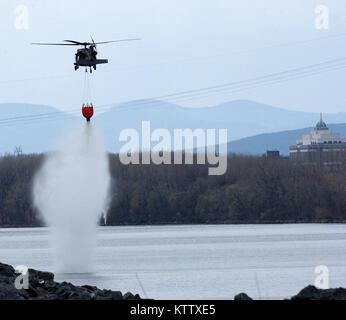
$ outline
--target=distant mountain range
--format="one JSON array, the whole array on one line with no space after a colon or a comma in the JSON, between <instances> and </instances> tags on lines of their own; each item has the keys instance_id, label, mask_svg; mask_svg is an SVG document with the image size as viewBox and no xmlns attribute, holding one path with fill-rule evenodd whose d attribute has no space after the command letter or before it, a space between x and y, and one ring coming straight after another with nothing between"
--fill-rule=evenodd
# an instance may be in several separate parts
<instances>
[{"instance_id":1,"label":"distant mountain range","mask_svg":"<svg viewBox=\"0 0 346 320\"><path fill-rule=\"evenodd\" d=\"M301 138L303 134L308 134L315 128L311 127L302 129L285 131L273 133L262 134L233 141L228 143L228 152L232 153L254 155L260 155L264 154L268 150L279 150L282 155L289 155L289 145L295 145L297 140ZM328 125L329 129L336 133L340 133L342 137L346 137L346 123L341 124L332 124Z\"/></svg>"},{"instance_id":2,"label":"distant mountain range","mask_svg":"<svg viewBox=\"0 0 346 320\"><path fill-rule=\"evenodd\" d=\"M15 147L21 147L24 153L38 153L45 152L54 148L55 143L63 132L65 128L72 124L78 122L77 118L72 118L52 107L39 105L21 104L0 104L0 154L12 153ZM51 116L44 116L49 113Z\"/></svg>"},{"instance_id":3,"label":"distant mountain range","mask_svg":"<svg viewBox=\"0 0 346 320\"><path fill-rule=\"evenodd\" d=\"M193 129L200 128L204 129L213 128L217 129L224 128L228 129L229 150L242 153L261 154L267 149L275 148L287 154L288 150L288 145L294 143L303 133L307 132L319 121L319 113L311 113L295 111L290 111L247 100L233 101L212 107L200 108L185 108L174 104L152 100L136 101L115 107L106 112L98 114L97 105L95 110L96 116L92 119L104 132L107 149L111 152L118 152L122 144L118 140L121 129L132 128L141 132L141 120L151 120L151 129L164 128L169 130L189 128ZM69 127L81 125L84 121L78 111L74 116L60 113L54 108L47 106L23 104L0 104L0 153L12 152L16 146L20 146L25 153L44 152L52 149L59 136ZM325 122L337 124L346 123L346 112L336 114L327 114L323 116ZM342 129L345 125L335 128L336 131L346 135ZM28 118L18 118L24 116Z\"/></svg>"}]
</instances>

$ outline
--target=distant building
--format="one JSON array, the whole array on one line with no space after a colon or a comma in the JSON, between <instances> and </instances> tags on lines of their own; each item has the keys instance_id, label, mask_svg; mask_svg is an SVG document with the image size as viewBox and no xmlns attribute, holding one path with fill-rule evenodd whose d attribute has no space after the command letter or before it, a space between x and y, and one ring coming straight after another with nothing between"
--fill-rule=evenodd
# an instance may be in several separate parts
<instances>
[{"instance_id":1,"label":"distant building","mask_svg":"<svg viewBox=\"0 0 346 320\"><path fill-rule=\"evenodd\" d=\"M346 144L346 139L342 139L338 133L332 133L323 121L321 113L320 121L316 125L315 129L309 134L303 135L301 139L296 141L296 146L290 146L290 158L297 161L323 165L332 168L338 167L345 158Z\"/></svg>"},{"instance_id":2,"label":"distant building","mask_svg":"<svg viewBox=\"0 0 346 320\"><path fill-rule=\"evenodd\" d=\"M269 150L267 151L266 152L266 157L271 159L280 158L280 151L276 150Z\"/></svg>"}]
</instances>

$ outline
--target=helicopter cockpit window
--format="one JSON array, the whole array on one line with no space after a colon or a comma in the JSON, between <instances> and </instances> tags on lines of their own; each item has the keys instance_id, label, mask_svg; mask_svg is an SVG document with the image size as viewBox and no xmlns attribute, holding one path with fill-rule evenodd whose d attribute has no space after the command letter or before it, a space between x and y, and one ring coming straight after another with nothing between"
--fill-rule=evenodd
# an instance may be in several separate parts
<instances>
[{"instance_id":1,"label":"helicopter cockpit window","mask_svg":"<svg viewBox=\"0 0 346 320\"><path fill-rule=\"evenodd\" d=\"M84 53L81 52L77 54L77 61L85 59L86 57Z\"/></svg>"}]
</instances>

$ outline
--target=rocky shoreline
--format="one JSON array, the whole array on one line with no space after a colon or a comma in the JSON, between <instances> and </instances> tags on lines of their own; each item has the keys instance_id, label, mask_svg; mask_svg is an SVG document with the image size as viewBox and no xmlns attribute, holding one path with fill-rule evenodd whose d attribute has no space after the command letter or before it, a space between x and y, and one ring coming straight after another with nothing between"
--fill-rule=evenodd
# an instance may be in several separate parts
<instances>
[{"instance_id":1,"label":"rocky shoreline","mask_svg":"<svg viewBox=\"0 0 346 320\"><path fill-rule=\"evenodd\" d=\"M314 286L310 285L303 289L296 295L287 300L297 301L301 300L346 300L346 289L344 288L326 289L319 289ZM240 293L234 297L234 300L253 300L253 299L249 297L246 293Z\"/></svg>"},{"instance_id":2,"label":"rocky shoreline","mask_svg":"<svg viewBox=\"0 0 346 320\"><path fill-rule=\"evenodd\" d=\"M59 283L54 281L54 274L49 272L45 272L32 269L28 270L29 277L28 279L29 285L27 289L16 289L15 284L15 280L20 274L16 273L14 268L9 265L0 263L0 300L139 300L141 299L139 295L130 293L123 294L119 291L106 290L102 290L96 287L87 285L81 286L74 286L73 284L66 282Z\"/></svg>"},{"instance_id":3,"label":"rocky shoreline","mask_svg":"<svg viewBox=\"0 0 346 320\"><path fill-rule=\"evenodd\" d=\"M59 283L54 281L54 274L50 272L45 272L32 269L29 269L28 287L24 289L16 289L15 282L19 275L12 266L0 263L0 300L115 300L119 301L124 300L141 300L140 295L129 293L123 294L119 291L106 290L102 290L96 287L87 285L81 286L76 286L67 282L63 282ZM346 300L346 288L329 289L323 290L312 286L308 286L295 295L289 300ZM245 293L240 293L234 297L234 300L253 300Z\"/></svg>"}]
</instances>

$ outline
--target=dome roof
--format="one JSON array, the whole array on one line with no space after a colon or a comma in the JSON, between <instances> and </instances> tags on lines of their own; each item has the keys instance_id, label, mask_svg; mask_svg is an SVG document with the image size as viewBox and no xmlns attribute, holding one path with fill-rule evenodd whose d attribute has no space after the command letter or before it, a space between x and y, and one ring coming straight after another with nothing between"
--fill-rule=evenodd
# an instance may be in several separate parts
<instances>
[{"instance_id":1,"label":"dome roof","mask_svg":"<svg viewBox=\"0 0 346 320\"><path fill-rule=\"evenodd\" d=\"M328 130L328 128L325 122L323 122L322 117L322 112L320 116L320 120L316 125L315 130Z\"/></svg>"}]
</instances>

